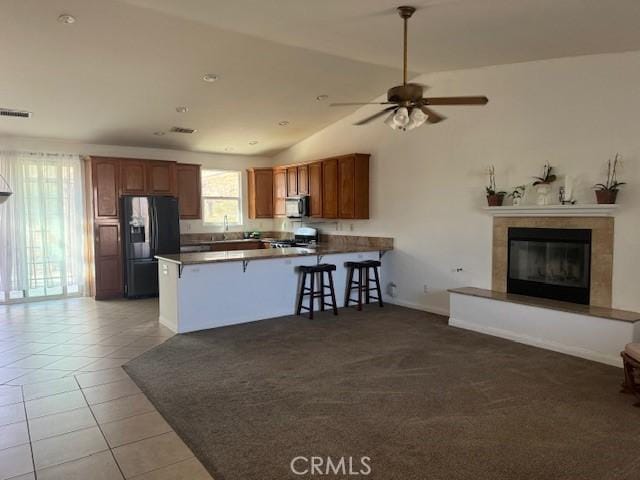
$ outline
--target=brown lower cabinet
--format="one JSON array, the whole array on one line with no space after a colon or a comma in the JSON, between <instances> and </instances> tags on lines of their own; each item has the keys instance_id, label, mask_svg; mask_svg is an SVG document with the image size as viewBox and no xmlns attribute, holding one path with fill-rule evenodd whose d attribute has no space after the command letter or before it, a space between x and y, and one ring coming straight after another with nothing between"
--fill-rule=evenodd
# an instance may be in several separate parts
<instances>
[{"instance_id":1,"label":"brown lower cabinet","mask_svg":"<svg viewBox=\"0 0 640 480\"><path fill-rule=\"evenodd\" d=\"M122 296L123 292L122 264L120 223L116 221L114 222L102 222L94 224L95 258L95 299L104 299Z\"/></svg>"}]
</instances>

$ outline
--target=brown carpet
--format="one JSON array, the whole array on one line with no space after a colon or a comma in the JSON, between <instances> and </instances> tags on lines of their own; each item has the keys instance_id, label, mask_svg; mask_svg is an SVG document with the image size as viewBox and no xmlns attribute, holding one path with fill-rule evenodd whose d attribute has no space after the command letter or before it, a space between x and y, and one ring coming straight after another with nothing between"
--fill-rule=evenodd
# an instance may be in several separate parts
<instances>
[{"instance_id":1,"label":"brown carpet","mask_svg":"<svg viewBox=\"0 0 640 480\"><path fill-rule=\"evenodd\" d=\"M634 398L618 393L623 373L620 369L447 326L445 318L395 306L369 307L364 311L340 310L340 316L320 315L313 321L298 317L287 317L177 336L130 362L124 367L217 480L261 480L297 478L447 479L546 479L640 479L640 409L633 407ZM294 476L288 467L295 456L354 457L356 471L360 456L370 456L372 472L369 476L320 475Z\"/></svg>"}]
</instances>

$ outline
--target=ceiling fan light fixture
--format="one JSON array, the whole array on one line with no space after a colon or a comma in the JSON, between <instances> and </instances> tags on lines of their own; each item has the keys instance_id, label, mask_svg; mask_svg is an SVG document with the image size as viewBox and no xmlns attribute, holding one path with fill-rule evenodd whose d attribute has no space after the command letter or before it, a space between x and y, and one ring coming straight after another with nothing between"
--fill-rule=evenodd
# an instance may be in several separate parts
<instances>
[{"instance_id":1,"label":"ceiling fan light fixture","mask_svg":"<svg viewBox=\"0 0 640 480\"><path fill-rule=\"evenodd\" d=\"M413 108L413 109L410 115L411 123L415 127L421 126L422 125L426 122L428 118L426 114L419 108Z\"/></svg>"},{"instance_id":2,"label":"ceiling fan light fixture","mask_svg":"<svg viewBox=\"0 0 640 480\"><path fill-rule=\"evenodd\" d=\"M395 118L394 120L395 115L395 111L391 112L384 122L387 125L391 128L395 130L399 129L400 128L395 122Z\"/></svg>"},{"instance_id":3,"label":"ceiling fan light fixture","mask_svg":"<svg viewBox=\"0 0 640 480\"><path fill-rule=\"evenodd\" d=\"M410 120L408 109L405 107L401 107L396 110L393 119L394 123L400 128L404 128L409 124Z\"/></svg>"}]
</instances>

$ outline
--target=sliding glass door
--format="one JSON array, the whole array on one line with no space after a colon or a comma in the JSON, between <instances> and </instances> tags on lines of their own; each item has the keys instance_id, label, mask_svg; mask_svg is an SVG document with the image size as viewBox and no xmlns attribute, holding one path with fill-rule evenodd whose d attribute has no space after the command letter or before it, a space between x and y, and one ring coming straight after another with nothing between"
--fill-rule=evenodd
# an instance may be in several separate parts
<instances>
[{"instance_id":1,"label":"sliding glass door","mask_svg":"<svg viewBox=\"0 0 640 480\"><path fill-rule=\"evenodd\" d=\"M78 155L53 155L13 152L0 152L0 171L7 180L15 193L0 208L0 302L13 302L42 298L85 294L85 219L83 207L82 163Z\"/></svg>"}]
</instances>

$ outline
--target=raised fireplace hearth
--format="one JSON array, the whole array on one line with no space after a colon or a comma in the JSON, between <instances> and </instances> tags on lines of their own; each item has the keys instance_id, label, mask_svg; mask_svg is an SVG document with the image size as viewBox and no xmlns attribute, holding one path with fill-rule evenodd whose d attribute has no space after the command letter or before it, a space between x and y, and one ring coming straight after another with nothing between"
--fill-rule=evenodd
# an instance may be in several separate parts
<instances>
[{"instance_id":1,"label":"raised fireplace hearth","mask_svg":"<svg viewBox=\"0 0 640 480\"><path fill-rule=\"evenodd\" d=\"M591 233L591 229L571 229L512 227L508 229L508 249L507 292L537 297L564 301L588 305L590 300Z\"/></svg>"}]
</instances>

